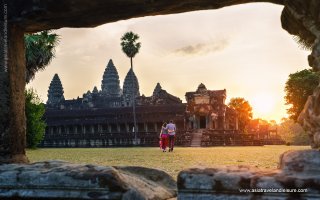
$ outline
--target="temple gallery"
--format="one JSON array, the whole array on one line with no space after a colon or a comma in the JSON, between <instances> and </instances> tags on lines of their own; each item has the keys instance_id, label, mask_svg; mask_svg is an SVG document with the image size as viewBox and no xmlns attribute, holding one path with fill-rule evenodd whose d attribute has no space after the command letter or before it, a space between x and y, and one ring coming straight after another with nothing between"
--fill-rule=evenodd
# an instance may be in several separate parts
<instances>
[{"instance_id":1,"label":"temple gallery","mask_svg":"<svg viewBox=\"0 0 320 200\"><path fill-rule=\"evenodd\" d=\"M174 121L177 126L177 145L190 146L193 138L199 138L199 146L224 145L261 145L261 138L257 138L254 134L244 134L239 132L238 127L238 120L237 113L232 108L228 107L225 103L227 93L226 89L220 90L208 90L205 85L201 83L195 91L185 93L186 103L183 103L181 99L169 93L161 87L160 83L157 83L151 96L140 95L139 86L139 81L132 68L130 68L124 80L122 89L117 69L110 58L105 70L101 82L101 91L95 86L92 91L85 92L82 97L66 100L64 97L64 90L58 74L55 74L50 84L48 91L48 99L46 105L46 112L44 117L46 121L47 125L45 136L41 146L48 147L92 147L125 146L137 145L144 146L153 146L158 144L158 137L162 124L170 119ZM133 102L135 106L136 130L135 136L133 133L134 127Z\"/></svg>"}]
</instances>

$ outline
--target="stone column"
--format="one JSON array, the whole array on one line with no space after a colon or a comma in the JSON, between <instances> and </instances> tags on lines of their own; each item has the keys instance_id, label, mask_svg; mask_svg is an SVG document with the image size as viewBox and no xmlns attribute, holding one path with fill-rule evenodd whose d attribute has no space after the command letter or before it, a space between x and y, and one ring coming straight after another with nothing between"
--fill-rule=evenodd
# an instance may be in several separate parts
<instances>
[{"instance_id":1,"label":"stone column","mask_svg":"<svg viewBox=\"0 0 320 200\"><path fill-rule=\"evenodd\" d=\"M148 132L148 124L146 123L144 123L144 126L145 132Z\"/></svg>"},{"instance_id":2,"label":"stone column","mask_svg":"<svg viewBox=\"0 0 320 200\"><path fill-rule=\"evenodd\" d=\"M1 31L0 46L1 61L0 70L0 163L26 163L28 160L25 154L26 140L26 129L25 106L25 97L24 97L26 69L25 64L24 30L16 25L7 24L7 8L5 3L1 0L0 5L0 27Z\"/></svg>"},{"instance_id":3,"label":"stone column","mask_svg":"<svg viewBox=\"0 0 320 200\"><path fill-rule=\"evenodd\" d=\"M117 128L117 132L120 133L121 131L120 123L119 125L118 123L116 124Z\"/></svg>"},{"instance_id":4,"label":"stone column","mask_svg":"<svg viewBox=\"0 0 320 200\"><path fill-rule=\"evenodd\" d=\"M197 116L194 116L194 129L198 129L199 127L199 120Z\"/></svg>"},{"instance_id":5,"label":"stone column","mask_svg":"<svg viewBox=\"0 0 320 200\"><path fill-rule=\"evenodd\" d=\"M89 129L88 132L90 134L94 132L94 126L92 125L87 125Z\"/></svg>"},{"instance_id":6,"label":"stone column","mask_svg":"<svg viewBox=\"0 0 320 200\"><path fill-rule=\"evenodd\" d=\"M102 125L100 124L96 125L98 126L98 133L102 133L103 132L102 129Z\"/></svg>"},{"instance_id":7,"label":"stone column","mask_svg":"<svg viewBox=\"0 0 320 200\"><path fill-rule=\"evenodd\" d=\"M207 114L206 119L206 128L205 126L206 129L210 128L210 118Z\"/></svg>"},{"instance_id":8,"label":"stone column","mask_svg":"<svg viewBox=\"0 0 320 200\"><path fill-rule=\"evenodd\" d=\"M155 121L154 125L155 131L158 131L157 123Z\"/></svg>"},{"instance_id":9,"label":"stone column","mask_svg":"<svg viewBox=\"0 0 320 200\"><path fill-rule=\"evenodd\" d=\"M126 132L130 132L130 128L128 127L130 127L128 123L125 123L126 131Z\"/></svg>"},{"instance_id":10,"label":"stone column","mask_svg":"<svg viewBox=\"0 0 320 200\"><path fill-rule=\"evenodd\" d=\"M212 118L210 114L206 117L208 118L207 121L207 128L212 129Z\"/></svg>"},{"instance_id":11,"label":"stone column","mask_svg":"<svg viewBox=\"0 0 320 200\"><path fill-rule=\"evenodd\" d=\"M217 124L216 125L218 126L215 128L220 130L223 129L224 123L223 124L224 119L223 121L223 116L219 115L217 119Z\"/></svg>"},{"instance_id":12,"label":"stone column","mask_svg":"<svg viewBox=\"0 0 320 200\"><path fill-rule=\"evenodd\" d=\"M108 124L108 132L111 133L112 132L110 124Z\"/></svg>"}]
</instances>

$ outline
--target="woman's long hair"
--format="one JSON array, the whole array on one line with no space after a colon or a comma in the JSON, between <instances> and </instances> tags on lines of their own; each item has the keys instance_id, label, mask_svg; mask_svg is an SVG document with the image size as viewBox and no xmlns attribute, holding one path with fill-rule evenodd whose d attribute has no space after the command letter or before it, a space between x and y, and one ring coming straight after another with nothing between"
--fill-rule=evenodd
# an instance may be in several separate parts
<instances>
[{"instance_id":1,"label":"woman's long hair","mask_svg":"<svg viewBox=\"0 0 320 200\"><path fill-rule=\"evenodd\" d=\"M167 123L165 121L162 126L163 127L165 128L167 125Z\"/></svg>"}]
</instances>

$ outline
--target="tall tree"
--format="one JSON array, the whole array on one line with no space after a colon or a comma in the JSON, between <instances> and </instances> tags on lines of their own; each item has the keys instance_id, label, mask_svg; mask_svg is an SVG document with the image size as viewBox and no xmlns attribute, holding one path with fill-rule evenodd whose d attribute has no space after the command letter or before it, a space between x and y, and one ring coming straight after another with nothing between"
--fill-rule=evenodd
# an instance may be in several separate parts
<instances>
[{"instance_id":1,"label":"tall tree","mask_svg":"<svg viewBox=\"0 0 320 200\"><path fill-rule=\"evenodd\" d=\"M285 85L285 91L286 95L285 97L286 105L290 105L290 109L287 109L287 113L289 114L289 118L294 120L295 122L303 109L306 102L308 98L308 96L312 95L312 94L314 90L319 84L320 73L312 71L312 69L306 69L289 75L289 77Z\"/></svg>"},{"instance_id":2,"label":"tall tree","mask_svg":"<svg viewBox=\"0 0 320 200\"><path fill-rule=\"evenodd\" d=\"M229 103L228 106L236 111L238 115L238 122L239 130L242 132L247 132L246 127L249 123L252 118L252 108L249 103L249 102L244 99L245 98L232 98Z\"/></svg>"},{"instance_id":3,"label":"tall tree","mask_svg":"<svg viewBox=\"0 0 320 200\"><path fill-rule=\"evenodd\" d=\"M26 60L26 82L28 83L35 77L35 73L40 70L44 70L47 65L51 62L55 55L55 48L59 41L59 36L49 31L41 31L43 32L32 34L25 34L24 36L26 52L25 54ZM26 122L26 131L27 147L31 148L35 148L41 141L44 135L46 125L42 118L45 111L45 107L38 96L34 90L30 89L25 91L25 96L26 100L25 104Z\"/></svg>"},{"instance_id":4,"label":"tall tree","mask_svg":"<svg viewBox=\"0 0 320 200\"><path fill-rule=\"evenodd\" d=\"M139 36L131 31L126 33L122 36L121 41L122 50L130 59L131 67L133 73L133 57L138 53L141 46L141 43L137 41L139 38ZM135 93L133 76L131 76L132 86L132 101L133 113L134 123L134 127L135 143L137 140L137 136L136 132L137 128L136 123L135 102Z\"/></svg>"},{"instance_id":5,"label":"tall tree","mask_svg":"<svg viewBox=\"0 0 320 200\"><path fill-rule=\"evenodd\" d=\"M278 133L281 137L287 144L300 145L306 145L310 144L309 136L308 135L306 131L304 131L302 127L297 123L293 121L295 120L284 118L283 118L278 126L277 131L278 129Z\"/></svg>"},{"instance_id":6,"label":"tall tree","mask_svg":"<svg viewBox=\"0 0 320 200\"><path fill-rule=\"evenodd\" d=\"M50 31L41 31L43 32L32 34L25 34L26 60L26 82L28 83L35 77L35 73L40 70L44 70L46 66L50 63L55 56L55 48L59 41L59 37L58 35L54 33L50 33Z\"/></svg>"},{"instance_id":7,"label":"tall tree","mask_svg":"<svg viewBox=\"0 0 320 200\"><path fill-rule=\"evenodd\" d=\"M29 148L36 148L37 146L42 140L44 136L46 124L44 120L43 121L43 116L45 112L45 107L43 103L41 101L39 97L33 89L29 89L25 91L26 103L25 102L26 115L26 120L27 128L26 132L27 146Z\"/></svg>"}]
</instances>

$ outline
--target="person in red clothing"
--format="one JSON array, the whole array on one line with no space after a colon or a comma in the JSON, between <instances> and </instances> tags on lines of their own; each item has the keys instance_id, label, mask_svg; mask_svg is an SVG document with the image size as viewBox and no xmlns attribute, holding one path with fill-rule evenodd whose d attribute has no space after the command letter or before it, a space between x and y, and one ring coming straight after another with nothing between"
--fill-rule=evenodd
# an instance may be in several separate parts
<instances>
[{"instance_id":1,"label":"person in red clothing","mask_svg":"<svg viewBox=\"0 0 320 200\"><path fill-rule=\"evenodd\" d=\"M168 132L166 128L167 124L168 123L164 123L162 126L160 134L160 147L164 153L165 151L166 153L166 150L168 142Z\"/></svg>"}]
</instances>

